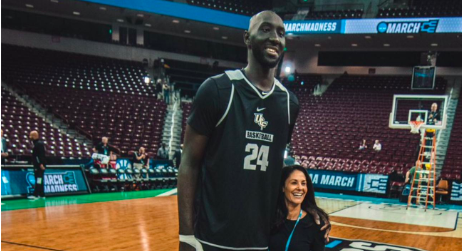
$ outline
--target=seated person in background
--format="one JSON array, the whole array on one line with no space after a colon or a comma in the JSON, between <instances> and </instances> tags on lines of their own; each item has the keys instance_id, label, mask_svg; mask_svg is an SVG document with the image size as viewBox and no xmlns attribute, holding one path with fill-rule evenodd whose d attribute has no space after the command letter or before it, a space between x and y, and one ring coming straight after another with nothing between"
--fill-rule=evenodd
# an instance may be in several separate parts
<instances>
[{"instance_id":1,"label":"seated person in background","mask_svg":"<svg viewBox=\"0 0 462 251\"><path fill-rule=\"evenodd\" d=\"M316 203L313 185L310 177L305 169L297 164L293 166L287 166L283 168L280 183L276 212L276 219L271 230L271 237L269 246L269 250L274 251L292 251L299 250L324 251L325 241L325 233L317 223L312 215L313 213L318 214L323 222L328 222L329 217Z\"/></svg>"},{"instance_id":2,"label":"seated person in background","mask_svg":"<svg viewBox=\"0 0 462 251\"><path fill-rule=\"evenodd\" d=\"M377 151L377 152L381 151L382 147L381 142L380 144L379 140L376 140L374 146L373 145L373 150Z\"/></svg>"},{"instance_id":3,"label":"seated person in background","mask_svg":"<svg viewBox=\"0 0 462 251\"><path fill-rule=\"evenodd\" d=\"M98 154L107 156L107 158L103 157L102 159L99 159L101 157L100 155L98 159L102 161L100 162L103 164L108 164L109 161L111 156L112 156L113 152L117 151L117 149L113 147L108 144L108 138L106 137L102 137L102 141L93 148L93 152Z\"/></svg>"},{"instance_id":4,"label":"seated person in background","mask_svg":"<svg viewBox=\"0 0 462 251\"><path fill-rule=\"evenodd\" d=\"M158 149L157 156L158 159L167 160L169 159L169 149L166 145L165 143L162 143L160 148Z\"/></svg>"},{"instance_id":5,"label":"seated person in background","mask_svg":"<svg viewBox=\"0 0 462 251\"><path fill-rule=\"evenodd\" d=\"M364 138L363 140L359 147L359 150L365 150L367 148L366 141Z\"/></svg>"},{"instance_id":6,"label":"seated person in background","mask_svg":"<svg viewBox=\"0 0 462 251\"><path fill-rule=\"evenodd\" d=\"M149 159L144 147L140 147L138 152L134 152L133 154L133 158L132 163L133 161L134 168L138 169L147 168L149 167Z\"/></svg>"}]
</instances>

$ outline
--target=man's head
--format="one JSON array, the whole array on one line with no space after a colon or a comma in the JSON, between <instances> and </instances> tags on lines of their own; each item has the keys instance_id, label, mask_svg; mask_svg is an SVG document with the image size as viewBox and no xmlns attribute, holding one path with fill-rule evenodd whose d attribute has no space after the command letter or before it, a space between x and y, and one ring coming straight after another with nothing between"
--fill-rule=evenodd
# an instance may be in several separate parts
<instances>
[{"instance_id":1,"label":"man's head","mask_svg":"<svg viewBox=\"0 0 462 251\"><path fill-rule=\"evenodd\" d=\"M144 153L145 152L145 148L144 147L140 147L139 150L140 153Z\"/></svg>"},{"instance_id":2,"label":"man's head","mask_svg":"<svg viewBox=\"0 0 462 251\"><path fill-rule=\"evenodd\" d=\"M166 148L166 144L164 143L161 144L162 148Z\"/></svg>"},{"instance_id":3,"label":"man's head","mask_svg":"<svg viewBox=\"0 0 462 251\"><path fill-rule=\"evenodd\" d=\"M184 145L182 143L180 146L180 149L183 149Z\"/></svg>"},{"instance_id":4,"label":"man's head","mask_svg":"<svg viewBox=\"0 0 462 251\"><path fill-rule=\"evenodd\" d=\"M438 108L438 104L437 103L433 103L431 107L431 111L434 112L436 112Z\"/></svg>"},{"instance_id":5,"label":"man's head","mask_svg":"<svg viewBox=\"0 0 462 251\"><path fill-rule=\"evenodd\" d=\"M30 134L29 138L32 140L37 140L39 137L39 135L37 131L31 131Z\"/></svg>"},{"instance_id":6,"label":"man's head","mask_svg":"<svg viewBox=\"0 0 462 251\"><path fill-rule=\"evenodd\" d=\"M1 138L3 138L3 130L1 130Z\"/></svg>"},{"instance_id":7,"label":"man's head","mask_svg":"<svg viewBox=\"0 0 462 251\"><path fill-rule=\"evenodd\" d=\"M379 144L379 140L375 140L375 144Z\"/></svg>"},{"instance_id":8,"label":"man's head","mask_svg":"<svg viewBox=\"0 0 462 251\"><path fill-rule=\"evenodd\" d=\"M106 137L102 137L102 142L103 144L107 144L108 142L108 138Z\"/></svg>"},{"instance_id":9,"label":"man's head","mask_svg":"<svg viewBox=\"0 0 462 251\"><path fill-rule=\"evenodd\" d=\"M248 30L244 32L244 40L248 50L248 59L249 63L255 61L264 68L272 68L276 67L282 55L285 45L285 28L282 19L277 14L272 11L262 11L251 18Z\"/></svg>"}]
</instances>

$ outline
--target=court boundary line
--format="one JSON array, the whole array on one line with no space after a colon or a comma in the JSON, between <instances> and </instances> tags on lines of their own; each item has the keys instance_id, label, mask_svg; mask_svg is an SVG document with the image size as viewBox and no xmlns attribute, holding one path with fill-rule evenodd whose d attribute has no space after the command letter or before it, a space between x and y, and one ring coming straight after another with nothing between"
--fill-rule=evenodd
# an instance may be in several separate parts
<instances>
[{"instance_id":1,"label":"court boundary line","mask_svg":"<svg viewBox=\"0 0 462 251\"><path fill-rule=\"evenodd\" d=\"M131 200L148 199L155 198L159 196L160 195L155 195L157 196L141 198L125 199L118 200L102 201L96 201L85 199L83 200L89 201L91 202L83 203L79 203L66 205L62 205L50 206L53 207L60 207L67 206L82 205L86 204L103 203L117 202ZM16 209L10 210L0 211L0 213L3 213L15 211L28 210L36 209L47 208L45 205L44 207L26 208ZM138 192L136 191L129 191L132 192ZM170 192L172 191L168 191L166 192ZM57 197L59 197L58 195Z\"/></svg>"},{"instance_id":2,"label":"court boundary line","mask_svg":"<svg viewBox=\"0 0 462 251\"><path fill-rule=\"evenodd\" d=\"M461 237L448 236L440 235L440 233L450 233L456 231L454 230L446 232L416 232L408 231L394 230L380 229L353 225L332 221L331 220L331 225L336 225L346 227L364 229L374 231L382 231L387 232L402 233L407 234L422 235L438 237L442 237L460 239Z\"/></svg>"},{"instance_id":3,"label":"court boundary line","mask_svg":"<svg viewBox=\"0 0 462 251\"><path fill-rule=\"evenodd\" d=\"M0 242L4 243L11 244L11 245L24 246L38 249L54 251L66 251L61 249L56 249L44 247L32 245L20 243L13 242L1 240L3 241Z\"/></svg>"},{"instance_id":4,"label":"court boundary line","mask_svg":"<svg viewBox=\"0 0 462 251\"><path fill-rule=\"evenodd\" d=\"M154 197L163 197L172 195L176 193L177 193L177 188L175 188L171 190L163 193L156 196Z\"/></svg>"},{"instance_id":5,"label":"court boundary line","mask_svg":"<svg viewBox=\"0 0 462 251\"><path fill-rule=\"evenodd\" d=\"M461 214L457 211L455 211L456 215L455 223L454 227L446 228L452 230L443 232L454 232L457 228L458 219ZM353 205L353 206L345 208L329 214L330 215L352 207L361 205L363 204L380 205L380 204L362 203L358 203L357 205ZM406 207L405 205L398 205L385 203L381 203L381 204L386 205L387 205L391 207L397 206ZM333 215L331 216L339 217L357 219L361 219L359 218L349 217L343 216ZM390 222L388 221L380 220L364 219L363 220L377 221L384 222ZM434 211L439 210L437 211L442 211L449 212L448 210L434 209ZM407 223L404 223L408 225L422 226L424 225L419 225ZM425 232L428 233L435 233L433 232ZM344 223L339 223L342 224L346 224ZM352 225L350 226L354 226L356 225ZM394 222L397 223L399 222Z\"/></svg>"}]
</instances>

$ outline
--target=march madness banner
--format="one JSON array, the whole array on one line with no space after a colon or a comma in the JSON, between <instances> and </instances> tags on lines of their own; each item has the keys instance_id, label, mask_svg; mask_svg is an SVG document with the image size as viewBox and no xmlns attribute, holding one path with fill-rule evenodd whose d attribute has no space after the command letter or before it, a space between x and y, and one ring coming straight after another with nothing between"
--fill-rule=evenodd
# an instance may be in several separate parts
<instances>
[{"instance_id":1,"label":"march madness banner","mask_svg":"<svg viewBox=\"0 0 462 251\"><path fill-rule=\"evenodd\" d=\"M313 184L315 188L319 188L343 191L352 191L372 193L386 194L387 190L388 175L372 174L366 174L352 173L322 170L309 169L308 172L312 180Z\"/></svg>"}]
</instances>

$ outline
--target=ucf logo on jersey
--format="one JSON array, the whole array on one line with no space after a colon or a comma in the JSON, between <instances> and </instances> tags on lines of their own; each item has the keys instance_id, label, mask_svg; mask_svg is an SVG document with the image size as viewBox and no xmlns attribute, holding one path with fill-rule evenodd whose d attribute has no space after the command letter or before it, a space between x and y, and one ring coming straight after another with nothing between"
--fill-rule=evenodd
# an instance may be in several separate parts
<instances>
[{"instance_id":1,"label":"ucf logo on jersey","mask_svg":"<svg viewBox=\"0 0 462 251\"><path fill-rule=\"evenodd\" d=\"M268 121L266 121L262 113L254 113L255 116L254 121L261 129L262 130L267 127L268 123Z\"/></svg>"}]
</instances>

